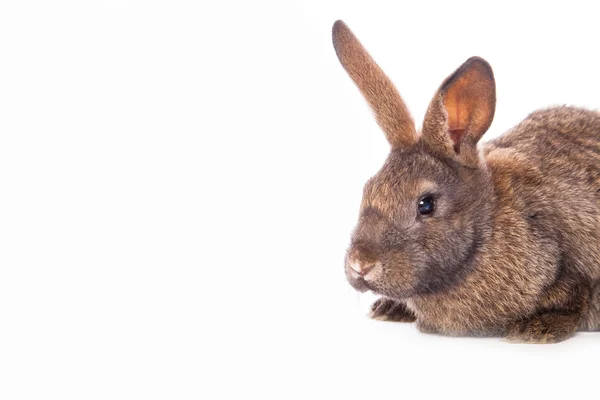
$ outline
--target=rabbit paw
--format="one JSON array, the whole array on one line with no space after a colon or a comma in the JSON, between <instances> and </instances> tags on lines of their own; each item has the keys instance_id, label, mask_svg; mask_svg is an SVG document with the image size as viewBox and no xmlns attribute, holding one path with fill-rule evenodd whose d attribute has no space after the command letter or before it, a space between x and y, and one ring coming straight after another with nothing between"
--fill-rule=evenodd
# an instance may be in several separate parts
<instances>
[{"instance_id":1,"label":"rabbit paw","mask_svg":"<svg viewBox=\"0 0 600 400\"><path fill-rule=\"evenodd\" d=\"M507 341L517 343L557 343L565 340L572 336L576 331L579 318L577 314L546 313L534 316L528 319L518 321L509 328L506 338Z\"/></svg>"},{"instance_id":2,"label":"rabbit paw","mask_svg":"<svg viewBox=\"0 0 600 400\"><path fill-rule=\"evenodd\" d=\"M401 322L414 322L416 318L412 312L408 309L404 303L394 300L386 298L380 298L371 305L370 317L377 320L381 320Z\"/></svg>"}]
</instances>

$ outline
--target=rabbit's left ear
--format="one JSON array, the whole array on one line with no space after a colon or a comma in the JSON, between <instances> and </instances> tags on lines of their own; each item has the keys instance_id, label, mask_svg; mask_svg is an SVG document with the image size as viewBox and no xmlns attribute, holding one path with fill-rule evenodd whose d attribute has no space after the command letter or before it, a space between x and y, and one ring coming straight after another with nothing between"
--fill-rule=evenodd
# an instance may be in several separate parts
<instances>
[{"instance_id":1,"label":"rabbit's left ear","mask_svg":"<svg viewBox=\"0 0 600 400\"><path fill-rule=\"evenodd\" d=\"M480 57L472 57L444 81L430 104L424 120L421 139L428 149L432 152L458 159L463 164L473 166L478 164L477 143L490 126L494 117L496 97L494 76L490 65Z\"/></svg>"},{"instance_id":2,"label":"rabbit's left ear","mask_svg":"<svg viewBox=\"0 0 600 400\"><path fill-rule=\"evenodd\" d=\"M415 144L417 140L415 125L409 112L404 102L393 84L342 20L337 20L334 25L332 31L333 44L339 61L358 87L374 112L376 120L384 132L391 146L395 148L406 148Z\"/></svg>"}]
</instances>

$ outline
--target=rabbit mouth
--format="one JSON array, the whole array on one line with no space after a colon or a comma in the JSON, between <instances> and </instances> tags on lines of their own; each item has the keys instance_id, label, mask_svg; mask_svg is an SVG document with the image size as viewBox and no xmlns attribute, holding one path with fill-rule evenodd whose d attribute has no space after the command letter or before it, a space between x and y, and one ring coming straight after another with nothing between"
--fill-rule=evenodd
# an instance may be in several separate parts
<instances>
[{"instance_id":1,"label":"rabbit mouth","mask_svg":"<svg viewBox=\"0 0 600 400\"><path fill-rule=\"evenodd\" d=\"M348 276L348 281L353 288L358 291L362 293L363 293L367 291L374 291L374 288L370 287L369 283L362 277L356 277Z\"/></svg>"},{"instance_id":2,"label":"rabbit mouth","mask_svg":"<svg viewBox=\"0 0 600 400\"><path fill-rule=\"evenodd\" d=\"M350 283L351 287L361 293L369 291L375 294L397 299L399 300L409 298L417 293L413 287L403 289L396 288L392 289L383 287L375 280L371 280L358 276L348 276L348 282Z\"/></svg>"},{"instance_id":3,"label":"rabbit mouth","mask_svg":"<svg viewBox=\"0 0 600 400\"><path fill-rule=\"evenodd\" d=\"M429 290L420 291L416 286L406 282L401 285L388 285L383 281L381 281L382 277L361 276L353 273L351 271L347 271L347 280L353 289L361 293L369 291L375 294L399 300L404 300L416 296L422 296L428 294Z\"/></svg>"}]
</instances>

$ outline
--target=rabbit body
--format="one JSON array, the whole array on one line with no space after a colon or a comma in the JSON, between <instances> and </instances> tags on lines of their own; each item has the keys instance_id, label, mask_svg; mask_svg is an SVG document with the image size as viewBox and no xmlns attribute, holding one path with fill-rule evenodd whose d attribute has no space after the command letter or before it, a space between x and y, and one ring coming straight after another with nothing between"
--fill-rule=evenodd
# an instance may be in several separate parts
<instances>
[{"instance_id":1,"label":"rabbit body","mask_svg":"<svg viewBox=\"0 0 600 400\"><path fill-rule=\"evenodd\" d=\"M562 339L577 330L598 330L600 325L598 284L600 277L600 113L569 107L558 107L535 112L514 128L497 139L485 144L482 150L495 190L495 206L489 236L481 246L485 248L473 261L473 268L461 283L441 293L415 297L406 301L408 307L419 319L419 327L427 331L458 335L508 335L516 341L549 341ZM559 310L554 328L539 321L549 319L548 310Z\"/></svg>"}]
</instances>

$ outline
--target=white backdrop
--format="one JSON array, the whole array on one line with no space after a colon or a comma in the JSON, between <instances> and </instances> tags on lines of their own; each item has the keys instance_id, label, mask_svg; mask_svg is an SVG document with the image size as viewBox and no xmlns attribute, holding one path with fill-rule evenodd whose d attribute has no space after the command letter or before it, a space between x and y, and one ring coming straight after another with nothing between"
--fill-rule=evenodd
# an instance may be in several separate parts
<instances>
[{"instance_id":1,"label":"white backdrop","mask_svg":"<svg viewBox=\"0 0 600 400\"><path fill-rule=\"evenodd\" d=\"M571 398L595 396L600 354L600 333L583 333L564 343L550 346L514 345L495 339L449 338L420 334L413 325L370 321L365 315L371 296L358 297L345 282L342 260L356 218L363 184L381 165L389 148L361 96L339 64L331 46L330 29L336 19L344 19L399 88L419 125L433 92L447 75L473 54L486 58L495 69L498 91L497 116L486 138L497 136L538 107L564 103L595 108L600 104L597 9L589 2L538 3L323 1L114 1L4 1L0 7L0 398L12 399L373 398Z\"/></svg>"}]
</instances>

